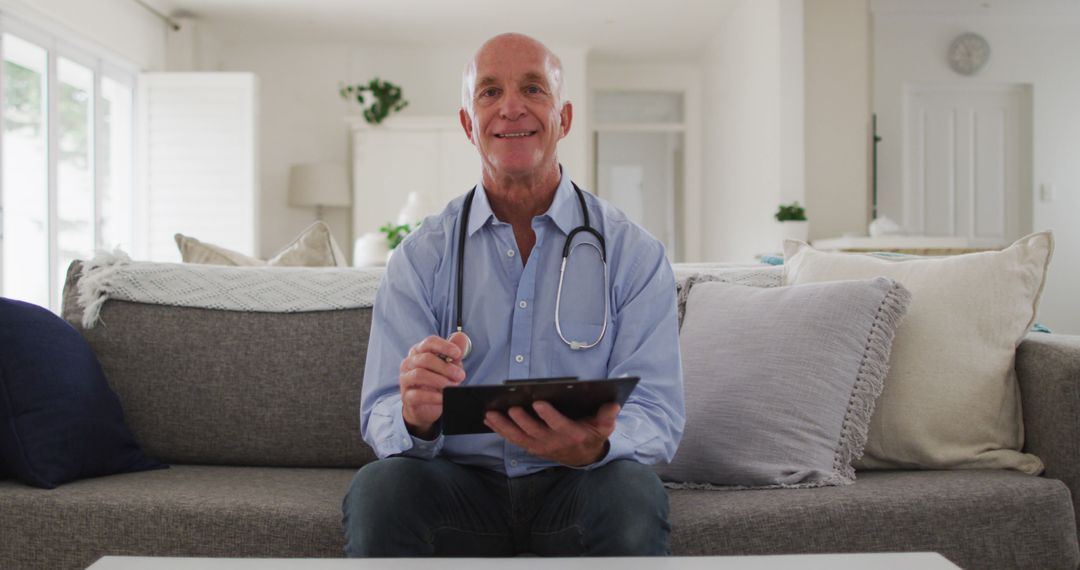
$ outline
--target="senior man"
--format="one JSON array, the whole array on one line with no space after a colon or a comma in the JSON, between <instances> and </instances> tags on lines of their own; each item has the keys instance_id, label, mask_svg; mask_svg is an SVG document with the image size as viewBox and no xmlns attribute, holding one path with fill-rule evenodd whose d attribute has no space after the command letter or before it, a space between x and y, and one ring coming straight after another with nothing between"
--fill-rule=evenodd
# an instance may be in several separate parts
<instances>
[{"instance_id":1,"label":"senior man","mask_svg":"<svg viewBox=\"0 0 1080 570\"><path fill-rule=\"evenodd\" d=\"M481 183L404 239L391 259L375 302L362 394L361 433L381 459L363 467L354 478L343 505L348 556L507 556L527 552L544 556L668 554L667 494L648 464L670 461L682 436L684 413L674 280L661 244L610 205L578 189L557 162L556 145L572 127L573 107L565 98L561 62L542 43L521 34L502 34L487 41L464 70L460 122L482 158ZM462 384L498 384L508 379L574 376L590 379L635 375L642 379L624 407L606 403L593 418L573 422L545 402L534 402L532 414L521 408L488 415L485 422L495 433L475 435L441 434L442 388ZM573 248L560 278L564 244L570 237ZM458 332L459 312L472 352L466 356L466 335Z\"/></svg>"}]
</instances>

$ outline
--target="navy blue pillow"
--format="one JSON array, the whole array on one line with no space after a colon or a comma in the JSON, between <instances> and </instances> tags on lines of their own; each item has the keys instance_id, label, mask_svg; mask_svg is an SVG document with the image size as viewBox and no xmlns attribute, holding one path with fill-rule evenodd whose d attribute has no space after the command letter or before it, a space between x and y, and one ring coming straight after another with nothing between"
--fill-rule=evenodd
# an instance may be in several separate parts
<instances>
[{"instance_id":1,"label":"navy blue pillow","mask_svg":"<svg viewBox=\"0 0 1080 570\"><path fill-rule=\"evenodd\" d=\"M0 472L35 487L52 488L77 479L168 467L157 461L146 457L125 422L119 400L108 384L98 361L88 344L74 328L47 309L28 303L0 298Z\"/></svg>"}]
</instances>

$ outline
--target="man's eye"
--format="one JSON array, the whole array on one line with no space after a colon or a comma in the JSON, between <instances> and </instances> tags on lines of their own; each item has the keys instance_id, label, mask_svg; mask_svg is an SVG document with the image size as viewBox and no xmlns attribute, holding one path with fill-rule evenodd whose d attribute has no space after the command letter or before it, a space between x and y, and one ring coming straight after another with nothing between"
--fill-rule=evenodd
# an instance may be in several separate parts
<instances>
[{"instance_id":1,"label":"man's eye","mask_svg":"<svg viewBox=\"0 0 1080 570\"><path fill-rule=\"evenodd\" d=\"M525 88L526 93L531 94L541 94L544 92L543 89L538 86L532 85Z\"/></svg>"},{"instance_id":2,"label":"man's eye","mask_svg":"<svg viewBox=\"0 0 1080 570\"><path fill-rule=\"evenodd\" d=\"M498 90L492 87L484 89L480 92L480 97L492 97L498 94Z\"/></svg>"}]
</instances>

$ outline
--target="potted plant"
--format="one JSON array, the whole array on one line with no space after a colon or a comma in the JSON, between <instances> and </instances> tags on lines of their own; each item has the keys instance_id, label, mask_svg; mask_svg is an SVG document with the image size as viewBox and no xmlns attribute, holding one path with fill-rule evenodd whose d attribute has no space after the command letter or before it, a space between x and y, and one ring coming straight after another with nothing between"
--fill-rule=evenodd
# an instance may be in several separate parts
<instances>
[{"instance_id":1,"label":"potted plant","mask_svg":"<svg viewBox=\"0 0 1080 570\"><path fill-rule=\"evenodd\" d=\"M401 242L413 229L409 224L394 224L389 222L378 229L386 236L388 249L393 251Z\"/></svg>"},{"instance_id":2,"label":"potted plant","mask_svg":"<svg viewBox=\"0 0 1080 570\"><path fill-rule=\"evenodd\" d=\"M347 100L354 99L363 107L363 116L369 124L378 125L391 113L400 111L408 105L408 101L402 98L402 93L400 87L388 81L382 81L376 77L366 84L346 85L339 85L339 93L342 98ZM364 92L368 92L371 98L370 103L365 99Z\"/></svg>"},{"instance_id":3,"label":"potted plant","mask_svg":"<svg viewBox=\"0 0 1080 570\"><path fill-rule=\"evenodd\" d=\"M784 239L794 239L803 241L807 241L808 237L808 224L805 209L796 201L789 204L781 204L774 216L781 226Z\"/></svg>"}]
</instances>

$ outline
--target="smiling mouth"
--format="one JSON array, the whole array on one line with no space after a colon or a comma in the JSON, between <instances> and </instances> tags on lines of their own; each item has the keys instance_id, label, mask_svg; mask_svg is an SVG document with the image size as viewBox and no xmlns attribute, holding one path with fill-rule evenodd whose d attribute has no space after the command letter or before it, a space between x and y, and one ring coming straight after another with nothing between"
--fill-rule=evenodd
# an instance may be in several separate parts
<instances>
[{"instance_id":1,"label":"smiling mouth","mask_svg":"<svg viewBox=\"0 0 1080 570\"><path fill-rule=\"evenodd\" d=\"M501 133L493 135L497 138L504 139L523 138L528 137L534 135L538 131L520 131L522 132L505 133Z\"/></svg>"}]
</instances>

